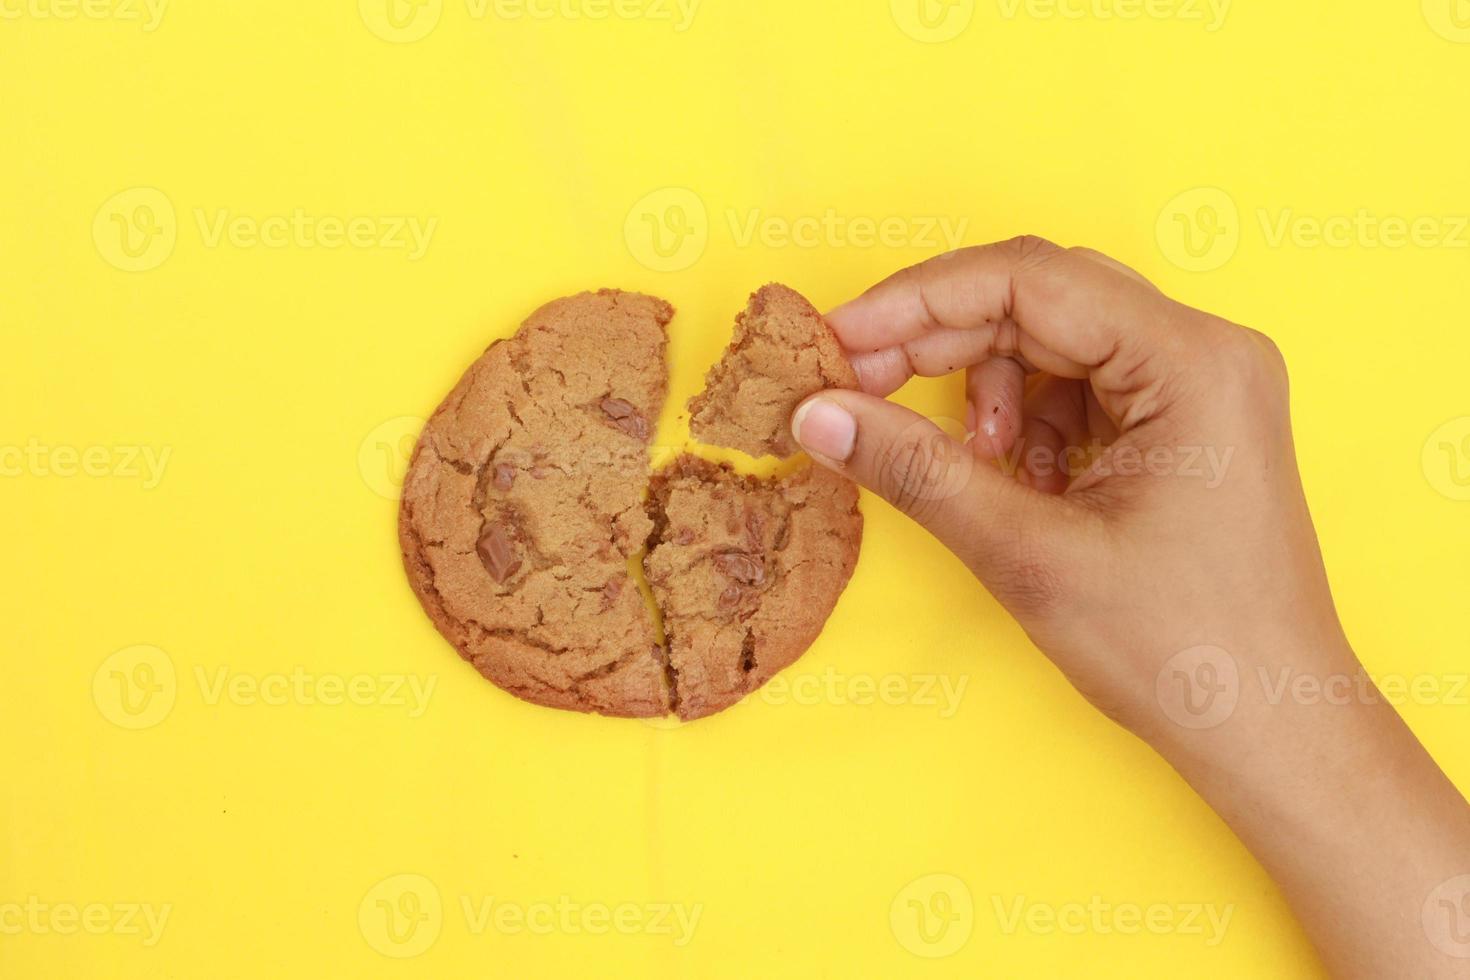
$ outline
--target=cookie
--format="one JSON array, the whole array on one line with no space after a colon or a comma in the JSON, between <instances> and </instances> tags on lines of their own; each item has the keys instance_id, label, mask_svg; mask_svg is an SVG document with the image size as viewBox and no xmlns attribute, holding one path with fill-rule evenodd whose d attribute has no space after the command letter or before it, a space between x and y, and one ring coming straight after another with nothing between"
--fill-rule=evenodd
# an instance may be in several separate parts
<instances>
[{"instance_id":1,"label":"cookie","mask_svg":"<svg viewBox=\"0 0 1470 980\"><path fill-rule=\"evenodd\" d=\"M540 705L623 716L658 716L669 712L674 700L655 621L628 566L643 549L654 526L644 508L650 438L666 397L665 328L674 312L667 302L646 296L603 290L553 302L533 314L513 338L493 345L475 362L429 421L410 464L401 502L400 541L411 586L440 632L488 679L513 694Z\"/></svg>"},{"instance_id":2,"label":"cookie","mask_svg":"<svg viewBox=\"0 0 1470 980\"><path fill-rule=\"evenodd\" d=\"M644 564L653 593L662 611L677 714L686 721L704 717L736 703L800 657L816 639L855 567L863 529L856 486L827 470L811 467L783 481L756 479L692 456L683 456L654 477L650 505L658 525Z\"/></svg>"},{"instance_id":3,"label":"cookie","mask_svg":"<svg viewBox=\"0 0 1470 980\"><path fill-rule=\"evenodd\" d=\"M855 485L815 467L781 482L740 476L731 469L686 455L650 480L649 444L667 395L666 329L674 310L655 297L605 290L556 301L535 312L511 339L495 343L474 363L429 420L409 466L400 507L399 539L410 584L435 626L485 677L521 699L552 707L618 716L699 718L733 704L800 656L815 639L851 575L862 536ZM811 357L810 333L762 334L767 347L780 335L799 343L785 354L793 363ZM788 306L795 294L779 286L758 293Z\"/></svg>"},{"instance_id":4,"label":"cookie","mask_svg":"<svg viewBox=\"0 0 1470 980\"><path fill-rule=\"evenodd\" d=\"M709 371L704 392L689 401L692 435L704 443L737 449L750 455L788 457L799 449L789 431L790 419L797 405L806 397L825 388L858 388L857 379L832 331L814 307L803 296L780 284L769 284L753 295L746 310L738 317L732 342L720 362Z\"/></svg>"}]
</instances>

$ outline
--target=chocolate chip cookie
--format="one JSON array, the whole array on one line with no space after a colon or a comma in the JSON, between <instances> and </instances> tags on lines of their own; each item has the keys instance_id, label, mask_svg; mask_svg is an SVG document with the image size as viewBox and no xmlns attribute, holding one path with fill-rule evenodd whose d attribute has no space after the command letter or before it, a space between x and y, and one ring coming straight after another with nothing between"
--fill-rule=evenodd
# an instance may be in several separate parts
<instances>
[{"instance_id":1,"label":"chocolate chip cookie","mask_svg":"<svg viewBox=\"0 0 1470 980\"><path fill-rule=\"evenodd\" d=\"M438 629L482 674L507 691L536 704L620 716L698 718L733 704L801 655L816 638L853 570L862 534L856 487L824 470L810 469L784 481L762 481L686 455L650 481L649 444L667 394L666 329L674 310L655 297L606 290L556 301L535 312L512 339L495 343L473 364L426 425L405 480L399 524L400 542L411 586ZM784 337L794 343L785 360L809 363L816 344L809 321L802 330L758 328L763 348ZM763 308L746 317L772 323L777 304L796 317L795 292L767 286ZM775 370L771 389L790 387L794 374L765 357L744 361L746 371ZM851 377L845 363L819 369L820 378ZM644 570L657 608L644 600ZM669 627L663 639L659 610Z\"/></svg>"},{"instance_id":2,"label":"chocolate chip cookie","mask_svg":"<svg viewBox=\"0 0 1470 980\"><path fill-rule=\"evenodd\" d=\"M787 457L799 450L789 431L789 419L797 406L805 397L827 388L858 388L857 379L829 325L804 297L785 286L771 283L754 294L737 321L732 342L720 362L708 372L705 390L690 401L691 433L702 442L737 449L749 455Z\"/></svg>"}]
</instances>

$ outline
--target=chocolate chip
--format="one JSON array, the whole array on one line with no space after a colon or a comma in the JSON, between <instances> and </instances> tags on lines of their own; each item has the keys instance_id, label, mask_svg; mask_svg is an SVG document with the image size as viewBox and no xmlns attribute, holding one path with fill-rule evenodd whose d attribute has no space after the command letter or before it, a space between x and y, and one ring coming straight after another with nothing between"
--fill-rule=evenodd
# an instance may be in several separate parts
<instances>
[{"instance_id":1,"label":"chocolate chip","mask_svg":"<svg viewBox=\"0 0 1470 980\"><path fill-rule=\"evenodd\" d=\"M613 398L607 398L602 401L601 406L604 412L612 419L621 419L636 414L635 408L625 400Z\"/></svg>"},{"instance_id":2,"label":"chocolate chip","mask_svg":"<svg viewBox=\"0 0 1470 980\"><path fill-rule=\"evenodd\" d=\"M612 607L620 596L623 589L623 581L615 578L608 581L605 585L602 591L602 596L603 608L607 609Z\"/></svg>"},{"instance_id":3,"label":"chocolate chip","mask_svg":"<svg viewBox=\"0 0 1470 980\"><path fill-rule=\"evenodd\" d=\"M488 573L498 582L502 583L512 576L522 566L522 560L517 554L514 542L509 532L500 524L490 524L483 532L476 546L476 551Z\"/></svg>"},{"instance_id":4,"label":"chocolate chip","mask_svg":"<svg viewBox=\"0 0 1470 980\"><path fill-rule=\"evenodd\" d=\"M675 544L682 546L686 546L690 544L694 541L696 536L692 528L683 527L678 530L673 539Z\"/></svg>"},{"instance_id":5,"label":"chocolate chip","mask_svg":"<svg viewBox=\"0 0 1470 980\"><path fill-rule=\"evenodd\" d=\"M765 520L764 515L749 509L746 516L746 527L748 539L752 548L757 549L761 547Z\"/></svg>"},{"instance_id":6,"label":"chocolate chip","mask_svg":"<svg viewBox=\"0 0 1470 980\"><path fill-rule=\"evenodd\" d=\"M625 400L614 398L606 398L601 403L601 409L618 427L631 437L641 440L646 439L649 433L648 423L637 411L633 405Z\"/></svg>"},{"instance_id":7,"label":"chocolate chip","mask_svg":"<svg viewBox=\"0 0 1470 980\"><path fill-rule=\"evenodd\" d=\"M740 586L732 584L723 591L718 600L718 608L722 611L731 611L739 605L744 594Z\"/></svg>"},{"instance_id":8,"label":"chocolate chip","mask_svg":"<svg viewBox=\"0 0 1470 980\"><path fill-rule=\"evenodd\" d=\"M495 466L493 479L494 485L497 489L503 492L511 490L514 483L516 472L514 467L509 464L503 463Z\"/></svg>"},{"instance_id":9,"label":"chocolate chip","mask_svg":"<svg viewBox=\"0 0 1470 980\"><path fill-rule=\"evenodd\" d=\"M748 554L737 552L728 552L714 556L715 566L721 573L745 585L759 585L764 582L766 573L763 562Z\"/></svg>"}]
</instances>

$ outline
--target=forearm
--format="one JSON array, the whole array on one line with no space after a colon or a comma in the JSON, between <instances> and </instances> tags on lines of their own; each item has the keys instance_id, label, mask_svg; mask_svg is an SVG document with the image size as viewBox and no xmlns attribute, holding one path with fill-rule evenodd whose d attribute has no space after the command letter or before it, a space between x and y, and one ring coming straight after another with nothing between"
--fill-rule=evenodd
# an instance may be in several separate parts
<instances>
[{"instance_id":1,"label":"forearm","mask_svg":"<svg viewBox=\"0 0 1470 980\"><path fill-rule=\"evenodd\" d=\"M1426 905L1431 916L1457 916L1461 910L1443 904L1445 882L1470 872L1470 807L1389 705L1368 686L1369 697L1351 697L1344 703L1281 701L1260 712L1244 704L1247 727L1163 750L1178 770L1231 827L1278 884L1335 977L1463 977L1470 961L1449 955L1459 948L1425 926Z\"/></svg>"}]
</instances>

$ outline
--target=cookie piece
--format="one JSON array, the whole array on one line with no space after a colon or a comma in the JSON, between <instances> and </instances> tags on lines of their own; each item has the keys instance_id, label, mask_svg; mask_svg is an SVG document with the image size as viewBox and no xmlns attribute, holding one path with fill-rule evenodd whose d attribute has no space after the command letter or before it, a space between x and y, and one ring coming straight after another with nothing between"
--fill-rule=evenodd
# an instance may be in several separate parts
<instances>
[{"instance_id":1,"label":"cookie piece","mask_svg":"<svg viewBox=\"0 0 1470 980\"><path fill-rule=\"evenodd\" d=\"M513 338L492 345L470 368L425 427L405 480L400 515L400 542L411 585L440 632L485 676L507 691L540 705L623 716L664 716L674 704L663 649L629 561L643 549L653 527L642 502L649 472L648 445L666 397L665 329L674 312L668 302L648 296L606 290L554 301L532 315Z\"/></svg>"},{"instance_id":2,"label":"cookie piece","mask_svg":"<svg viewBox=\"0 0 1470 980\"><path fill-rule=\"evenodd\" d=\"M654 477L649 507L657 524L644 565L654 596L662 609L670 669L676 689L675 712L685 721L703 717L733 705L801 656L817 637L854 570L863 526L856 485L824 469L813 466L781 482L741 476L728 466L685 455Z\"/></svg>"},{"instance_id":3,"label":"cookie piece","mask_svg":"<svg viewBox=\"0 0 1470 980\"><path fill-rule=\"evenodd\" d=\"M858 388L857 379L829 325L806 299L786 286L771 283L752 295L747 309L737 319L733 340L720 362L707 374L705 390L689 402L692 435L709 444L737 449L750 455L787 457L799 450L789 431L790 417L801 400L824 388Z\"/></svg>"}]
</instances>

